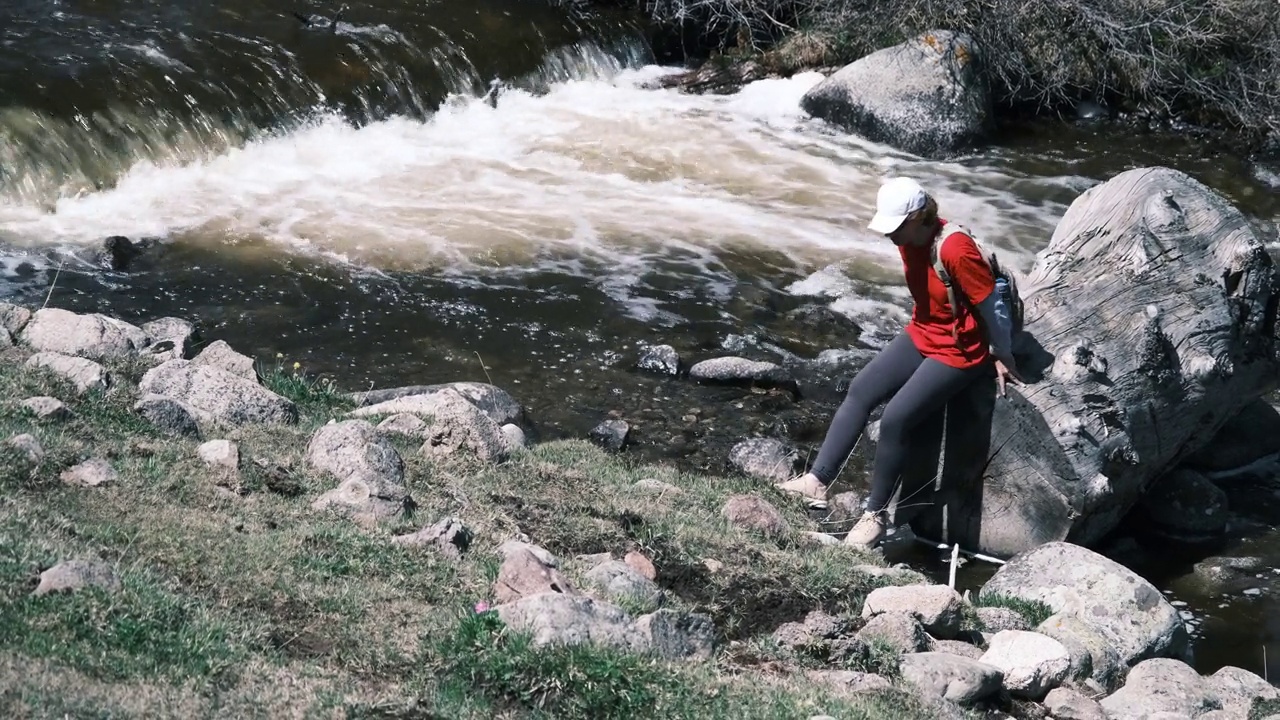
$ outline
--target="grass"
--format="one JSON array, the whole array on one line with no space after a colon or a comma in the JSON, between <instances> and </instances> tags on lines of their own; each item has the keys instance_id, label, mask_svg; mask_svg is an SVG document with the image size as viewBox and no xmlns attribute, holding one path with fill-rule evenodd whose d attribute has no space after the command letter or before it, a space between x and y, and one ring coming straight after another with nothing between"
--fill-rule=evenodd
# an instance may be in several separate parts
<instances>
[{"instance_id":1,"label":"grass","mask_svg":"<svg viewBox=\"0 0 1280 720\"><path fill-rule=\"evenodd\" d=\"M294 400L303 416L297 426L227 428L199 439L164 437L131 412L143 367L112 367L119 382L108 392L81 397L44 372L27 370L21 348L0 351L0 439L27 432L40 442L45 457L35 464L10 445L0 444L0 643L0 715L7 717L328 717L612 717L660 714L667 717L931 717L934 712L903 689L842 699L803 679L804 664L757 666L724 648L710 661L677 663L595 647L537 647L485 615L457 612L488 596L499 567L495 549L520 533L555 552L577 587L586 587L577 554L639 550L654 562L670 608L710 614L723 642L753 642L816 608L856 613L866 592L890 581L862 571L879 560L840 548L809 548L793 536L771 539L729 526L719 513L728 495L755 491L778 506L796 529L812 526L799 504L747 479L693 475L619 459L584 441L541 444L496 467L468 459L432 460L419 455L411 439L397 440L417 507L412 515L372 528L310 509L310 502L337 483L308 470L304 455L310 432L350 406L332 386L278 369L264 381ZM38 573L71 557L112 565L122 583L116 593L95 589L33 597ZM389 543L391 536L429 525L447 514L462 518L475 537L461 560ZM195 453L199 442L220 437L238 441L243 463L238 477L206 468ZM69 487L58 479L63 469L89 458L105 458L119 474L116 482L96 488ZM75 415L67 421L39 421L19 405L35 394L60 397ZM892 677L897 656L873 649L855 663ZM681 494L662 496L634 485L649 477L681 487ZM902 572L898 582L923 582L916 573Z\"/></svg>"},{"instance_id":2,"label":"grass","mask_svg":"<svg viewBox=\"0 0 1280 720\"><path fill-rule=\"evenodd\" d=\"M1040 601L1024 599L1001 594L989 593L982 593L974 604L979 607L996 607L1009 609L1021 615L1033 629L1055 614L1052 608Z\"/></svg>"}]
</instances>

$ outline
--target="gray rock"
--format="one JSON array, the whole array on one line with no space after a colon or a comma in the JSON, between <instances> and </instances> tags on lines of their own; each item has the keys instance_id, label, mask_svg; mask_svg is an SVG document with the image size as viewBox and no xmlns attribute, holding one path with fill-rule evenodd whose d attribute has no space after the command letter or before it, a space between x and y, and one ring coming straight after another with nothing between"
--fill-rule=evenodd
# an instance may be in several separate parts
<instances>
[{"instance_id":1,"label":"gray rock","mask_svg":"<svg viewBox=\"0 0 1280 720\"><path fill-rule=\"evenodd\" d=\"M37 438L30 434L24 433L13 436L6 441L6 444L16 449L33 464L38 464L45 458L45 451Z\"/></svg>"},{"instance_id":2,"label":"gray rock","mask_svg":"<svg viewBox=\"0 0 1280 720\"><path fill-rule=\"evenodd\" d=\"M65 421L72 418L73 414L65 404L56 398L47 396L31 397L23 401L22 407L41 420L54 421Z\"/></svg>"},{"instance_id":3,"label":"gray rock","mask_svg":"<svg viewBox=\"0 0 1280 720\"><path fill-rule=\"evenodd\" d=\"M776 628L772 636L773 640L783 646L797 648L819 645L827 641L841 637L849 631L850 623L846 620L829 615L815 608L806 616L803 622L793 622L785 623Z\"/></svg>"},{"instance_id":4,"label":"gray rock","mask_svg":"<svg viewBox=\"0 0 1280 720\"><path fill-rule=\"evenodd\" d=\"M721 357L698 362L690 368L689 377L695 380L707 382L735 383L748 382L764 382L773 383L784 382L790 379L782 368L775 363L760 361L753 361L738 357Z\"/></svg>"},{"instance_id":5,"label":"gray rock","mask_svg":"<svg viewBox=\"0 0 1280 720\"><path fill-rule=\"evenodd\" d=\"M70 382L78 393L82 395L95 391L105 391L111 386L111 376L102 366L95 361L54 352L40 352L31 356L26 362L28 368L42 368Z\"/></svg>"},{"instance_id":6,"label":"gray rock","mask_svg":"<svg viewBox=\"0 0 1280 720\"><path fill-rule=\"evenodd\" d=\"M166 435L178 437L183 436L198 437L200 433L195 411L184 403L171 397L153 394L149 394L142 397L133 407L134 411Z\"/></svg>"},{"instance_id":7,"label":"gray rock","mask_svg":"<svg viewBox=\"0 0 1280 720\"><path fill-rule=\"evenodd\" d=\"M439 400L435 411L430 417L421 451L425 455L435 457L451 456L461 451L466 451L484 462L499 463L507 459L507 444L498 424L458 392L453 390L445 390L438 394Z\"/></svg>"},{"instance_id":8,"label":"gray rock","mask_svg":"<svg viewBox=\"0 0 1280 720\"><path fill-rule=\"evenodd\" d=\"M971 705L992 695L1000 689L1003 675L999 669L968 658L939 652L905 654L901 659L900 672L903 680L914 685L928 698L941 698L963 705Z\"/></svg>"},{"instance_id":9,"label":"gray rock","mask_svg":"<svg viewBox=\"0 0 1280 720\"><path fill-rule=\"evenodd\" d=\"M542 548L522 543L503 543L498 552L504 557L492 589L495 600L499 603L509 603L533 596L549 594L579 595L575 587L557 568L556 558Z\"/></svg>"},{"instance_id":10,"label":"gray rock","mask_svg":"<svg viewBox=\"0 0 1280 720\"><path fill-rule=\"evenodd\" d=\"M1070 665L1067 677L1076 681L1090 681L1107 691L1114 690L1121 683L1126 667L1107 635L1074 615L1066 614L1053 615L1035 628L1035 632L1058 640L1068 651Z\"/></svg>"},{"instance_id":11,"label":"gray rock","mask_svg":"<svg viewBox=\"0 0 1280 720\"><path fill-rule=\"evenodd\" d=\"M785 481L791 478L800 459L798 451L792 446L780 440L769 438L752 438L739 443L733 447L729 454L729 464L743 474L773 483Z\"/></svg>"},{"instance_id":12,"label":"gray rock","mask_svg":"<svg viewBox=\"0 0 1280 720\"><path fill-rule=\"evenodd\" d=\"M1188 467L1207 472L1231 470L1246 466L1264 457L1280 452L1280 412L1264 399L1256 399L1248 404L1234 417L1226 422L1206 445L1186 458L1185 463Z\"/></svg>"},{"instance_id":13,"label":"gray rock","mask_svg":"<svg viewBox=\"0 0 1280 720\"><path fill-rule=\"evenodd\" d=\"M942 639L954 639L959 632L963 621L963 600L955 590L945 585L914 585L898 587L883 587L872 591L865 600L862 613L863 618L870 618L882 613L905 612L914 615L930 635Z\"/></svg>"},{"instance_id":14,"label":"gray rock","mask_svg":"<svg viewBox=\"0 0 1280 720\"><path fill-rule=\"evenodd\" d=\"M12 336L16 337L22 332L32 317L31 311L22 307L8 303L0 303L0 325Z\"/></svg>"},{"instance_id":15,"label":"gray rock","mask_svg":"<svg viewBox=\"0 0 1280 720\"><path fill-rule=\"evenodd\" d=\"M629 423L619 419L610 419L600 423L589 432L589 437L591 441L610 452L619 452L625 447L630 430Z\"/></svg>"},{"instance_id":16,"label":"gray rock","mask_svg":"<svg viewBox=\"0 0 1280 720\"><path fill-rule=\"evenodd\" d=\"M946 31L935 31L915 38L903 44L879 50L851 64L817 84L804 95L800 104L806 112L870 139L922 156L945 156L973 144L992 128L990 90L983 80L978 50L970 37Z\"/></svg>"},{"instance_id":17,"label":"gray rock","mask_svg":"<svg viewBox=\"0 0 1280 720\"><path fill-rule=\"evenodd\" d=\"M960 656L976 660L982 656L984 651L971 643L957 640L934 640L932 650Z\"/></svg>"},{"instance_id":18,"label":"gray rock","mask_svg":"<svg viewBox=\"0 0 1280 720\"><path fill-rule=\"evenodd\" d=\"M24 342L40 352L51 352L95 360L110 359L121 359L136 356L149 345L149 338L141 328L100 314L81 315L65 310L54 308L44 308L36 312L23 330L21 336Z\"/></svg>"},{"instance_id":19,"label":"gray rock","mask_svg":"<svg viewBox=\"0 0 1280 720\"><path fill-rule=\"evenodd\" d=\"M85 487L95 487L114 482L118 476L116 472L106 460L94 458L74 466L66 470L61 474L60 479L67 484Z\"/></svg>"},{"instance_id":20,"label":"gray rock","mask_svg":"<svg viewBox=\"0 0 1280 720\"><path fill-rule=\"evenodd\" d=\"M388 415L404 412L420 415L434 415L433 397L449 389L460 394L498 424L519 423L523 415L523 408L511 395L502 389L489 384L470 382L456 382L443 384L410 386L357 393L351 395L359 408L351 416L362 417L378 415Z\"/></svg>"},{"instance_id":21,"label":"gray rock","mask_svg":"<svg viewBox=\"0 0 1280 720\"><path fill-rule=\"evenodd\" d=\"M778 510L766 501L756 495L736 495L729 498L722 510L722 515L734 526L775 538L783 537L791 532L790 526Z\"/></svg>"},{"instance_id":22,"label":"gray rock","mask_svg":"<svg viewBox=\"0 0 1280 720\"><path fill-rule=\"evenodd\" d=\"M878 614L872 617L856 635L857 639L869 645L877 640L888 645L903 654L929 651L933 649L932 640L914 615L907 612L894 611Z\"/></svg>"},{"instance_id":23,"label":"gray rock","mask_svg":"<svg viewBox=\"0 0 1280 720\"><path fill-rule=\"evenodd\" d=\"M679 612L672 610L660 610L637 618L632 628L632 647L668 659L692 659L705 660L710 658L714 651L716 634L714 624L707 615Z\"/></svg>"},{"instance_id":24,"label":"gray rock","mask_svg":"<svg viewBox=\"0 0 1280 720\"><path fill-rule=\"evenodd\" d=\"M194 367L216 368L255 384L260 383L254 359L233 350L226 341L218 340L205 347L191 362Z\"/></svg>"},{"instance_id":25,"label":"gray rock","mask_svg":"<svg viewBox=\"0 0 1280 720\"><path fill-rule=\"evenodd\" d=\"M222 439L216 439L202 444L197 451L199 457L208 466L234 471L238 470L240 463L240 456L238 445L233 441Z\"/></svg>"},{"instance_id":26,"label":"gray rock","mask_svg":"<svg viewBox=\"0 0 1280 720\"><path fill-rule=\"evenodd\" d=\"M1100 702L1110 720L1146 720L1161 712L1179 713L1193 718L1222 708L1222 703L1209 681L1202 677L1192 668L1181 661L1165 658L1156 658L1140 662L1131 669L1123 687Z\"/></svg>"},{"instance_id":27,"label":"gray rock","mask_svg":"<svg viewBox=\"0 0 1280 720\"><path fill-rule=\"evenodd\" d=\"M6 329L0 326L0 348L7 348L14 347L16 343L11 333Z\"/></svg>"},{"instance_id":28,"label":"gray rock","mask_svg":"<svg viewBox=\"0 0 1280 720\"><path fill-rule=\"evenodd\" d=\"M447 556L456 559L470 546L472 532L457 518L447 517L430 526L411 534L397 536L392 538L391 543L408 547L432 547Z\"/></svg>"},{"instance_id":29,"label":"gray rock","mask_svg":"<svg viewBox=\"0 0 1280 720\"><path fill-rule=\"evenodd\" d=\"M499 427L502 435L506 442L507 453L509 456L527 448L527 442L525 434L522 428L512 422Z\"/></svg>"},{"instance_id":30,"label":"gray rock","mask_svg":"<svg viewBox=\"0 0 1280 720\"><path fill-rule=\"evenodd\" d=\"M1139 504L1151 522L1163 530L1179 536L1201 537L1219 535L1225 531L1228 515L1228 502L1226 493L1198 472L1184 468L1157 479L1143 497Z\"/></svg>"},{"instance_id":31,"label":"gray rock","mask_svg":"<svg viewBox=\"0 0 1280 720\"><path fill-rule=\"evenodd\" d=\"M398 435L419 440L423 439L426 433L427 423L416 415L408 413L400 413L385 419L377 425L377 430L382 433Z\"/></svg>"},{"instance_id":32,"label":"gray rock","mask_svg":"<svg viewBox=\"0 0 1280 720\"><path fill-rule=\"evenodd\" d=\"M78 560L69 560L58 564L41 573L39 583L33 594L39 596L62 591L73 591L88 587L98 587L110 592L115 592L121 589L121 583L113 568L107 564L98 562Z\"/></svg>"},{"instance_id":33,"label":"gray rock","mask_svg":"<svg viewBox=\"0 0 1280 720\"><path fill-rule=\"evenodd\" d=\"M988 632L995 633L1005 630L1031 630L1031 626L1021 614L1008 608L1000 607L976 607L976 613L984 628Z\"/></svg>"},{"instance_id":34,"label":"gray rock","mask_svg":"<svg viewBox=\"0 0 1280 720\"><path fill-rule=\"evenodd\" d=\"M679 373L681 360L677 351L671 345L656 345L643 348L636 366L642 370L664 375L674 376Z\"/></svg>"},{"instance_id":35,"label":"gray rock","mask_svg":"<svg viewBox=\"0 0 1280 720\"><path fill-rule=\"evenodd\" d=\"M257 424L289 424L297 422L298 412L294 403L245 378L209 364L197 365L196 361L172 360L153 368L144 374L139 386L140 392L166 396L182 402L195 411L200 421L218 421L234 425Z\"/></svg>"},{"instance_id":36,"label":"gray rock","mask_svg":"<svg viewBox=\"0 0 1280 720\"><path fill-rule=\"evenodd\" d=\"M1076 689L1059 687L1050 691L1046 697L1043 704L1055 720L1107 720L1106 713L1098 702Z\"/></svg>"},{"instance_id":37,"label":"gray rock","mask_svg":"<svg viewBox=\"0 0 1280 720\"><path fill-rule=\"evenodd\" d=\"M1280 690L1258 675L1238 667L1224 666L1207 678L1211 691L1217 694L1224 711L1236 717L1245 717L1249 715L1253 705L1257 700L1280 702Z\"/></svg>"},{"instance_id":38,"label":"gray rock","mask_svg":"<svg viewBox=\"0 0 1280 720\"><path fill-rule=\"evenodd\" d=\"M1067 650L1059 641L1033 632L1006 630L995 634L987 650L979 661L1000 668L1004 675L1003 682L1005 687L1012 695L1038 701L1045 697L1048 691L1060 685L1067 677L1070 665L1070 658Z\"/></svg>"},{"instance_id":39,"label":"gray rock","mask_svg":"<svg viewBox=\"0 0 1280 720\"><path fill-rule=\"evenodd\" d=\"M142 330L150 337L150 344L146 350L147 355L162 361L174 359L185 359L190 357L197 333L194 325L189 321L172 317L164 317L142 325Z\"/></svg>"},{"instance_id":40,"label":"gray rock","mask_svg":"<svg viewBox=\"0 0 1280 720\"><path fill-rule=\"evenodd\" d=\"M313 434L306 451L306 461L311 470L331 474L340 481L339 487L322 496L312 506L316 509L334 508L382 518L399 515L409 499L404 484L404 464L395 448L367 422L358 419L325 425Z\"/></svg>"},{"instance_id":41,"label":"gray rock","mask_svg":"<svg viewBox=\"0 0 1280 720\"><path fill-rule=\"evenodd\" d=\"M523 596L516 601L496 607L499 618L511 629L530 634L535 645L570 645L587 644L633 650L635 635L630 617L619 607L587 597L556 592L542 592Z\"/></svg>"},{"instance_id":42,"label":"gray rock","mask_svg":"<svg viewBox=\"0 0 1280 720\"><path fill-rule=\"evenodd\" d=\"M655 609L662 603L663 594L660 588L651 580L645 577L623 561L611 560L600 564L588 571L585 577L598 591L604 594L606 599L616 602L631 601L639 604L646 609Z\"/></svg>"},{"instance_id":43,"label":"gray rock","mask_svg":"<svg viewBox=\"0 0 1280 720\"><path fill-rule=\"evenodd\" d=\"M1081 546L1063 542L1051 542L1016 556L1003 565L981 590L985 594L1002 594L1046 603L1057 613L1070 614L1101 633L1115 648L1122 663L1131 665L1145 658L1183 655L1188 649L1187 631L1177 611L1154 586L1130 570Z\"/></svg>"}]
</instances>

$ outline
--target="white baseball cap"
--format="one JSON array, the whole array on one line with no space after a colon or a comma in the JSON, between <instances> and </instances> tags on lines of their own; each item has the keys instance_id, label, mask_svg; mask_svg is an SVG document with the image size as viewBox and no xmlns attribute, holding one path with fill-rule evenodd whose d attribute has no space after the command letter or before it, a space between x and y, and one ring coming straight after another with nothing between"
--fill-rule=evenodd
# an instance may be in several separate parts
<instances>
[{"instance_id":1,"label":"white baseball cap","mask_svg":"<svg viewBox=\"0 0 1280 720\"><path fill-rule=\"evenodd\" d=\"M910 214L925 207L927 195L921 186L914 180L902 176L888 181L880 187L877 198L877 210L868 227L875 232L886 235L898 229Z\"/></svg>"}]
</instances>

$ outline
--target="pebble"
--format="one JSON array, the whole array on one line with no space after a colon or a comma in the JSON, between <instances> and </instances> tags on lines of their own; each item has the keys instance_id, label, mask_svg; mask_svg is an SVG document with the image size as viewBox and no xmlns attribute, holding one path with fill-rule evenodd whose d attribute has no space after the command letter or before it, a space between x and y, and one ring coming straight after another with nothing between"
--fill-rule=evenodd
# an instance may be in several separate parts
<instances>
[{"instance_id":1,"label":"pebble","mask_svg":"<svg viewBox=\"0 0 1280 720\"><path fill-rule=\"evenodd\" d=\"M1244 595L1255 596L1260 595L1262 591L1258 588L1250 588L1243 591Z\"/></svg>"},{"instance_id":2,"label":"pebble","mask_svg":"<svg viewBox=\"0 0 1280 720\"><path fill-rule=\"evenodd\" d=\"M1194 615L1191 611L1183 610L1179 612L1180 617L1185 621L1191 621L1194 617Z\"/></svg>"},{"instance_id":3,"label":"pebble","mask_svg":"<svg viewBox=\"0 0 1280 720\"><path fill-rule=\"evenodd\" d=\"M1184 601L1176 600L1169 603L1174 607L1180 608L1187 607L1187 603Z\"/></svg>"}]
</instances>

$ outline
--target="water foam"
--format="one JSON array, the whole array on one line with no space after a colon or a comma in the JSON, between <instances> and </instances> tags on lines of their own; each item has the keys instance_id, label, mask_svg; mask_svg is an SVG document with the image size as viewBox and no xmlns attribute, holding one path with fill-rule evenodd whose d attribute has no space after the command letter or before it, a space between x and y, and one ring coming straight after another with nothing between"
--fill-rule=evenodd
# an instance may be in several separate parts
<instances>
[{"instance_id":1,"label":"water foam","mask_svg":"<svg viewBox=\"0 0 1280 720\"><path fill-rule=\"evenodd\" d=\"M700 96L643 87L670 68L635 69L602 68L531 91L512 87L498 94L495 107L481 98L457 97L425 122L398 117L355 127L336 116L321 114L302 127L226 148L209 157L140 159L108 189L58 199L51 209L16 198L0 199L0 235L14 243L84 245L114 234L222 244L242 238L264 238L292 251L315 252L373 268L461 272L516 272L573 263L590 271L621 267L609 288L624 294L658 264L674 260L723 277L725 253L800 274L852 255L889 269L898 257L891 245L865 230L879 182L891 173L912 173L936 193L945 212L965 221L989 243L1026 253L1045 241L1064 206L1043 200L1045 186L1062 185L1063 179L1025 177L1001 168L920 160L834 130L804 115L798 100L821 76L815 73L758 82L731 96Z\"/></svg>"}]
</instances>

